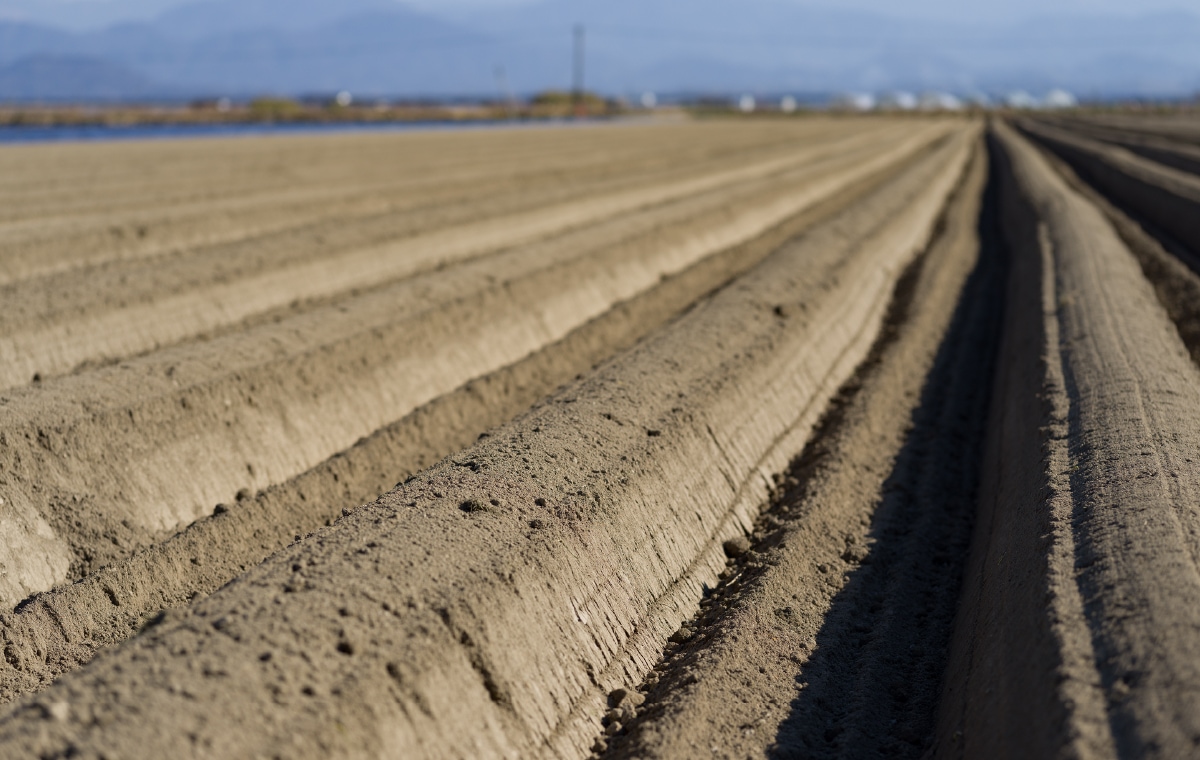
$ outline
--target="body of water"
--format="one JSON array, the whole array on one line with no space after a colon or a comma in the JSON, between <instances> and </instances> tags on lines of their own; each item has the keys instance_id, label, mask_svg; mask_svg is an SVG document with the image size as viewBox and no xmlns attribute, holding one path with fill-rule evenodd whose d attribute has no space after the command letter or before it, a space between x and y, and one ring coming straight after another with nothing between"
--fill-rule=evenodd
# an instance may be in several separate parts
<instances>
[{"instance_id":1,"label":"body of water","mask_svg":"<svg viewBox=\"0 0 1200 760\"><path fill-rule=\"evenodd\" d=\"M161 139L200 137L215 137L362 132L380 132L514 128L534 126L564 126L586 123L572 120L543 120L529 121L496 120L492 121L440 121L373 123L366 122L334 123L285 123L154 125L115 126L95 125L71 126L16 126L0 127L0 143L27 143Z\"/></svg>"}]
</instances>

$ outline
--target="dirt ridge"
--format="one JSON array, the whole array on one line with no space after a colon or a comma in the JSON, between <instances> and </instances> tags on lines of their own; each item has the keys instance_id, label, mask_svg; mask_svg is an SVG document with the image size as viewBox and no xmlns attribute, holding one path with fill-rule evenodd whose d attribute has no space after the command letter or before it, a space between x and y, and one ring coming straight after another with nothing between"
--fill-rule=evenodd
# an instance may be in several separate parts
<instances>
[{"instance_id":1,"label":"dirt ridge","mask_svg":"<svg viewBox=\"0 0 1200 760\"><path fill-rule=\"evenodd\" d=\"M953 649L938 734L937 756L1179 757L1191 753L1200 730L1196 717L1200 578L1196 571L1195 504L1200 485L1190 459L1200 442L1191 423L1200 404L1200 375L1136 261L1098 209L1069 189L1029 143L1004 126L996 128L1006 170L1002 193L1006 234L1014 259L1005 342L983 488L982 511Z\"/></svg>"},{"instance_id":2,"label":"dirt ridge","mask_svg":"<svg viewBox=\"0 0 1200 760\"><path fill-rule=\"evenodd\" d=\"M887 326L867 359L827 411L820 428L783 480L773 505L759 521L746 549L737 546L721 583L707 595L698 617L683 627L646 683L647 701L618 730L605 757L682 758L711 754L722 757L919 756L932 725L939 681L938 639L947 640L958 589L953 567L965 554L965 539L973 512L972 441L983 438L977 407L987 399L988 352L994 345L998 295L987 291L1000 263L993 250L981 261L976 227L987 156L979 145L971 168L946 209L942 231L896 287ZM963 457L962 469L943 466L949 448Z\"/></svg>"},{"instance_id":3,"label":"dirt ridge","mask_svg":"<svg viewBox=\"0 0 1200 760\"><path fill-rule=\"evenodd\" d=\"M253 491L296 475L424 403L474 377L517 360L689 264L758 235L834 193L910 155L944 133L943 127L923 129L866 159L836 156L807 176L735 201L682 227L658 229L593 250L586 234L576 241L582 254L571 258L552 244L536 250L517 249L470 272L450 271L432 274L441 290L423 279L359 299L358 313L337 314L354 306L343 304L209 343L184 346L39 387L10 391L0 412L6 436L4 497L11 516L0 597L14 604L26 595L80 576L204 515L244 487ZM518 277L522 255L534 260L525 277ZM174 473L188 471L183 483Z\"/></svg>"},{"instance_id":4,"label":"dirt ridge","mask_svg":"<svg viewBox=\"0 0 1200 760\"><path fill-rule=\"evenodd\" d=\"M183 614L172 614L141 636L48 689L37 704L67 704L65 720L49 723L35 702L24 703L0 722L0 747L17 751L57 751L72 743L86 751L178 752L191 745L206 753L247 756L269 748L285 754L335 756L385 751L423 755L561 755L587 752L608 689L637 679L700 593L667 618L645 619L651 601L671 595L677 579L700 559L710 582L720 568L720 541L745 528L769 486L771 473L797 449L828 398L870 347L895 277L925 240L966 155L970 136L964 131L899 181L777 253L677 322L483 441L275 557ZM127 704L143 711L139 725L159 725L147 710L169 712L180 733L114 731ZM627 652L623 643L652 628L654 645ZM152 648L158 654L153 675L130 677ZM237 701L212 699L233 677L239 685ZM121 696L102 702L87 697L98 688ZM348 571L362 580L347 588Z\"/></svg>"},{"instance_id":5,"label":"dirt ridge","mask_svg":"<svg viewBox=\"0 0 1200 760\"><path fill-rule=\"evenodd\" d=\"M237 277L223 276L210 283L191 282L186 291L166 292L150 303L118 303L101 312L13 331L0 338L0 387L23 384L35 374L49 376L62 374L86 361L128 356L229 325L292 302L326 297L428 272L492 252L520 245L646 207L773 174L811 162L831 146L813 146L750 164L685 178L557 200L493 218L475 219L360 248L332 251L323 256ZM842 141L852 144L864 136L854 135Z\"/></svg>"},{"instance_id":6,"label":"dirt ridge","mask_svg":"<svg viewBox=\"0 0 1200 760\"><path fill-rule=\"evenodd\" d=\"M1130 251L1136 256L1144 274L1154 287L1162 304L1175 324L1184 343L1188 348L1195 363L1200 364L1200 275L1185 263L1192 255L1189 251L1181 249L1174 241L1155 234L1153 227L1149 230L1095 189L1080 179L1066 163L1050 152L1046 157L1074 190L1082 195L1103 212Z\"/></svg>"},{"instance_id":7,"label":"dirt ridge","mask_svg":"<svg viewBox=\"0 0 1200 760\"><path fill-rule=\"evenodd\" d=\"M564 383L647 334L820 220L841 210L905 169L902 164L845 189L759 238L703 260L631 300L622 303L549 346L512 365L475 380L423 406L296 478L271 486L244 501L232 501L221 514L199 520L181 533L57 590L25 600L14 613L0 614L0 642L7 656L0 666L0 703L6 703L89 661L98 650L125 640L162 611L185 605L211 592L291 542L294 534L304 535L390 490L398 479L404 479L475 441L479 434L510 419Z\"/></svg>"},{"instance_id":8,"label":"dirt ridge","mask_svg":"<svg viewBox=\"0 0 1200 760\"><path fill-rule=\"evenodd\" d=\"M1105 145L1076 134L1066 132L1033 122L1021 122L1022 129L1062 158L1079 174L1130 212L1159 228L1193 252L1200 251L1200 220L1194 211L1200 204L1200 177L1164 166L1133 154L1123 148ZM1200 260L1193 253L1186 262L1200 273Z\"/></svg>"}]
</instances>

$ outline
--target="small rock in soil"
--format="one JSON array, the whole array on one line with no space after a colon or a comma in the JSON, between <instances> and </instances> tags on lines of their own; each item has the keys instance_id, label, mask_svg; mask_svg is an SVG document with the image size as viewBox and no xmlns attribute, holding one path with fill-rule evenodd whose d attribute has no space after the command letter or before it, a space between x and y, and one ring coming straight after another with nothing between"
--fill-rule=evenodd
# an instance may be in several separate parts
<instances>
[{"instance_id":1,"label":"small rock in soil","mask_svg":"<svg viewBox=\"0 0 1200 760\"><path fill-rule=\"evenodd\" d=\"M639 692L623 688L618 688L609 693L609 704L611 708L618 709L624 706L630 706L637 707L642 705L645 701L645 697Z\"/></svg>"},{"instance_id":2,"label":"small rock in soil","mask_svg":"<svg viewBox=\"0 0 1200 760\"><path fill-rule=\"evenodd\" d=\"M861 563L865 561L869 553L866 547L859 545L851 545L846 548L842 555L842 559L848 562L855 563Z\"/></svg>"},{"instance_id":3,"label":"small rock in soil","mask_svg":"<svg viewBox=\"0 0 1200 760\"><path fill-rule=\"evenodd\" d=\"M485 511L487 508L481 501L474 499L467 499L460 504L460 509L467 513L473 513Z\"/></svg>"},{"instance_id":4,"label":"small rock in soil","mask_svg":"<svg viewBox=\"0 0 1200 760\"><path fill-rule=\"evenodd\" d=\"M43 707L46 717L59 722L66 722L70 715L70 704L64 701L55 701Z\"/></svg>"},{"instance_id":5,"label":"small rock in soil","mask_svg":"<svg viewBox=\"0 0 1200 760\"><path fill-rule=\"evenodd\" d=\"M669 641L675 643L683 643L692 637L695 633L689 628L685 627L681 627L669 637Z\"/></svg>"},{"instance_id":6,"label":"small rock in soil","mask_svg":"<svg viewBox=\"0 0 1200 760\"><path fill-rule=\"evenodd\" d=\"M744 536L739 536L728 540L723 543L723 548L726 555L731 558L737 558L747 553L750 549L750 541Z\"/></svg>"}]
</instances>

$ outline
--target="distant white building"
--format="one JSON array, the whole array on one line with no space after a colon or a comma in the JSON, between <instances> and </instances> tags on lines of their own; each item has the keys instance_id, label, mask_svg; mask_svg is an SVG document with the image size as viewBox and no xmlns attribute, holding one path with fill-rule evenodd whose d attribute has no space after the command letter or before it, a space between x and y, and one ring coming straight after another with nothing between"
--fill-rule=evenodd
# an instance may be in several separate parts
<instances>
[{"instance_id":1,"label":"distant white building","mask_svg":"<svg viewBox=\"0 0 1200 760\"><path fill-rule=\"evenodd\" d=\"M648 109L655 109L658 103L656 94L653 92L645 92L641 95L640 102L643 108Z\"/></svg>"},{"instance_id":2,"label":"distant white building","mask_svg":"<svg viewBox=\"0 0 1200 760\"><path fill-rule=\"evenodd\" d=\"M798 104L795 97L788 95L781 98L779 106L780 110L785 113L792 113L797 110Z\"/></svg>"},{"instance_id":3,"label":"distant white building","mask_svg":"<svg viewBox=\"0 0 1200 760\"><path fill-rule=\"evenodd\" d=\"M1018 109L1030 109L1038 107L1037 101L1028 93L1022 90L1018 90L1010 93L1005 97L1005 103L1008 107Z\"/></svg>"},{"instance_id":4,"label":"distant white building","mask_svg":"<svg viewBox=\"0 0 1200 760\"><path fill-rule=\"evenodd\" d=\"M1050 109L1054 109L1073 108L1079 105L1075 96L1071 93L1065 90L1056 88L1047 93L1042 102L1043 107Z\"/></svg>"},{"instance_id":5,"label":"distant white building","mask_svg":"<svg viewBox=\"0 0 1200 760\"><path fill-rule=\"evenodd\" d=\"M894 91L883 94L879 99L878 106L881 110L897 110L908 111L913 110L917 107L918 103L916 96L909 92L903 91Z\"/></svg>"},{"instance_id":6,"label":"distant white building","mask_svg":"<svg viewBox=\"0 0 1200 760\"><path fill-rule=\"evenodd\" d=\"M844 110L864 112L873 110L876 106L876 100L873 95L866 93L847 93L838 96L831 102L831 107L836 110Z\"/></svg>"},{"instance_id":7,"label":"distant white building","mask_svg":"<svg viewBox=\"0 0 1200 760\"><path fill-rule=\"evenodd\" d=\"M747 94L739 98L738 106L739 110L744 113L750 113L755 111L757 107L757 103L754 96Z\"/></svg>"},{"instance_id":8,"label":"distant white building","mask_svg":"<svg viewBox=\"0 0 1200 760\"><path fill-rule=\"evenodd\" d=\"M973 107L984 109L990 109L993 104L991 98L987 95L980 92L970 94L966 98L966 102Z\"/></svg>"},{"instance_id":9,"label":"distant white building","mask_svg":"<svg viewBox=\"0 0 1200 760\"><path fill-rule=\"evenodd\" d=\"M919 100L919 106L921 110L928 111L957 111L963 109L963 103L959 98L949 93L935 91L923 93Z\"/></svg>"}]
</instances>

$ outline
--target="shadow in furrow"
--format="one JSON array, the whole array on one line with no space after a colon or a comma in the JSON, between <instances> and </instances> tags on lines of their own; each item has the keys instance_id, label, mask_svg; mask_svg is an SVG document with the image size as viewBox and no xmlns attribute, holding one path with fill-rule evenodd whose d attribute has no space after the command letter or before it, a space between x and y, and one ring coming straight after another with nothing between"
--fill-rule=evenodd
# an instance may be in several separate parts
<instances>
[{"instance_id":1,"label":"shadow in furrow","mask_svg":"<svg viewBox=\"0 0 1200 760\"><path fill-rule=\"evenodd\" d=\"M150 621L161 619L162 610L188 605L220 588L292 541L385 492L398 482L471 444L483 432L510 419L558 387L663 326L821 220L835 214L920 159L918 155L855 183L753 239L707 257L572 331L567 336L513 364L473 380L383 428L308 471L220 509L162 541L59 589L30 597L11 613L0 611L0 706L46 686L55 678L90 661L97 651L128 639Z\"/></svg>"},{"instance_id":2,"label":"shadow in furrow","mask_svg":"<svg viewBox=\"0 0 1200 760\"><path fill-rule=\"evenodd\" d=\"M1161 135L1144 134L1124 129L1103 127L1084 120L1070 119L1042 119L1041 120L1060 128L1070 130L1107 144L1120 147L1134 154L1170 168L1194 174L1200 174L1200 160L1193 152L1196 147L1187 145L1186 141Z\"/></svg>"},{"instance_id":3,"label":"shadow in furrow","mask_svg":"<svg viewBox=\"0 0 1200 760\"><path fill-rule=\"evenodd\" d=\"M1200 276L1200 226L1195 223L1197 208L1193 200L1138 177L1132 176L1111 165L1093 153L1058 139L1025 122L1018 121L1015 125L1024 136L1057 160L1060 173L1063 166L1069 167L1077 191L1080 180L1092 191L1089 195L1101 197L1139 227L1165 250L1177 257L1193 272Z\"/></svg>"},{"instance_id":4,"label":"shadow in furrow","mask_svg":"<svg viewBox=\"0 0 1200 760\"><path fill-rule=\"evenodd\" d=\"M1194 362L1200 364L1200 254L1188 248L1162 229L1147 220L1095 183L1080 164L1069 161L1067 156L1055 150L1053 145L1039 140L1036 134L1023 133L1042 149L1043 154L1070 186L1096 206L1104 215L1135 258L1178 331ZM1200 207L1192 210L1200 215Z\"/></svg>"},{"instance_id":5,"label":"shadow in furrow","mask_svg":"<svg viewBox=\"0 0 1200 760\"><path fill-rule=\"evenodd\" d=\"M987 186L978 226L982 249L979 264L970 276L956 309L953 321L922 390L905 444L884 487L870 532L870 550L835 597L810 658L797 678L800 690L768 753L776 758L920 757L931 743L939 694L976 508L976 492L1002 317L1006 261L999 240L995 179Z\"/></svg>"}]
</instances>

